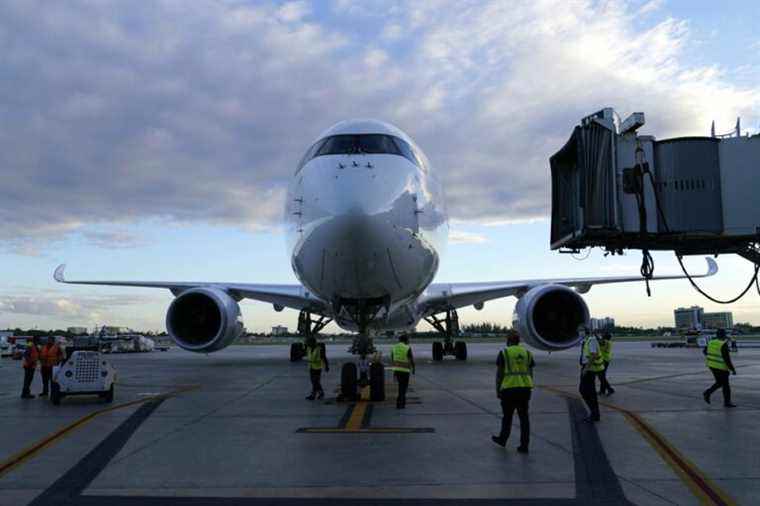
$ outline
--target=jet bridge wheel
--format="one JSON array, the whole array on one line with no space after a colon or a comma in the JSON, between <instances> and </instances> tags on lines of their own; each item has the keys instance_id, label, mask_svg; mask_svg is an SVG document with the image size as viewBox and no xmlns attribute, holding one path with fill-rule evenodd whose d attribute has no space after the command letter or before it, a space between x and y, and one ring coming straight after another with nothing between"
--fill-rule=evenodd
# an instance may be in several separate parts
<instances>
[{"instance_id":1,"label":"jet bridge wheel","mask_svg":"<svg viewBox=\"0 0 760 506\"><path fill-rule=\"evenodd\" d=\"M454 353L457 360L463 361L467 359L467 347L466 342L462 341L456 341L454 347Z\"/></svg>"},{"instance_id":2,"label":"jet bridge wheel","mask_svg":"<svg viewBox=\"0 0 760 506\"><path fill-rule=\"evenodd\" d=\"M383 363L375 362L370 365L369 374L370 400L377 402L385 400L385 376Z\"/></svg>"},{"instance_id":3,"label":"jet bridge wheel","mask_svg":"<svg viewBox=\"0 0 760 506\"><path fill-rule=\"evenodd\" d=\"M295 343L291 343L290 352L290 361L295 362L299 361L303 358L304 354L303 343L297 342L293 342Z\"/></svg>"},{"instance_id":4,"label":"jet bridge wheel","mask_svg":"<svg viewBox=\"0 0 760 506\"><path fill-rule=\"evenodd\" d=\"M442 361L444 353L442 342L436 341L432 343L432 353L434 361Z\"/></svg>"},{"instance_id":5,"label":"jet bridge wheel","mask_svg":"<svg viewBox=\"0 0 760 506\"><path fill-rule=\"evenodd\" d=\"M357 366L352 361L347 363L343 364L341 372L341 396L343 400L352 401L357 399Z\"/></svg>"}]
</instances>

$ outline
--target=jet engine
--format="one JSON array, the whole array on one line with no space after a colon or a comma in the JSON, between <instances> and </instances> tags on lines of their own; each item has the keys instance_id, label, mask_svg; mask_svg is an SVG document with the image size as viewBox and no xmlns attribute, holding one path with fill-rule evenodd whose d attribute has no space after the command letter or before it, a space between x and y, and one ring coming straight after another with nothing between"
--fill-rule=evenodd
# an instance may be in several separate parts
<instances>
[{"instance_id":1,"label":"jet engine","mask_svg":"<svg viewBox=\"0 0 760 506\"><path fill-rule=\"evenodd\" d=\"M583 298L573 289L560 285L543 285L532 288L519 299L515 307L513 318L513 328L517 330L524 341L531 346L539 349L552 351L565 349L573 347L581 340L582 336L579 330L589 322L589 310Z\"/></svg>"},{"instance_id":2,"label":"jet engine","mask_svg":"<svg viewBox=\"0 0 760 506\"><path fill-rule=\"evenodd\" d=\"M169 307L166 318L167 331L176 343L183 349L194 352L207 353L220 350L231 344L238 337L243 333L244 328L238 303L225 292L217 288L200 287L187 290L176 297Z\"/></svg>"}]
</instances>

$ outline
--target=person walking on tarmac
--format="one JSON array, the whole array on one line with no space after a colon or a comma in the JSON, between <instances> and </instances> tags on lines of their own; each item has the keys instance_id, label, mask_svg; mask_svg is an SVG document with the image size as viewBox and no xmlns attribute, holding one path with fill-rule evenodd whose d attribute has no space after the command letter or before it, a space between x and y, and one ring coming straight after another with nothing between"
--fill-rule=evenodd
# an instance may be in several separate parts
<instances>
[{"instance_id":1,"label":"person walking on tarmac","mask_svg":"<svg viewBox=\"0 0 760 506\"><path fill-rule=\"evenodd\" d=\"M49 336L46 343L39 351L39 356L41 379L42 377L43 390L39 397L47 397L49 392L49 388L52 376L53 367L59 364L63 358L63 353L53 336Z\"/></svg>"},{"instance_id":2,"label":"person walking on tarmac","mask_svg":"<svg viewBox=\"0 0 760 506\"><path fill-rule=\"evenodd\" d=\"M580 360L581 368L581 376L580 380L579 391L589 409L590 413L584 420L586 422L598 422L600 419L600 415L596 387L596 378L604 369L604 365L597 338L586 330L586 336L583 342Z\"/></svg>"},{"instance_id":3,"label":"person walking on tarmac","mask_svg":"<svg viewBox=\"0 0 760 506\"><path fill-rule=\"evenodd\" d=\"M398 383L398 394L396 404L397 409L404 409L406 402L406 395L410 378L410 374L414 374L416 369L414 361L411 347L408 343L408 335L403 334L398 337L399 342L394 345L391 350L392 367L394 371L394 376Z\"/></svg>"},{"instance_id":4,"label":"person walking on tarmac","mask_svg":"<svg viewBox=\"0 0 760 506\"><path fill-rule=\"evenodd\" d=\"M612 343L611 341L612 337L610 332L605 332L601 340L598 340L599 348L604 367L599 375L600 381L600 386L599 395L612 395L615 391L610 384L607 377L607 373L612 357Z\"/></svg>"},{"instance_id":5,"label":"person walking on tarmac","mask_svg":"<svg viewBox=\"0 0 760 506\"><path fill-rule=\"evenodd\" d=\"M39 351L36 345L35 339L33 337L27 344L27 346L22 356L22 365L24 372L24 377L21 398L26 399L34 398L30 391L37 363L39 359Z\"/></svg>"},{"instance_id":6,"label":"person walking on tarmac","mask_svg":"<svg viewBox=\"0 0 760 506\"><path fill-rule=\"evenodd\" d=\"M305 398L308 400L321 399L324 397L324 391L321 385L321 373L324 366L325 372L329 372L329 363L326 354L325 346L317 342L315 337L311 336L306 340L306 346L307 358L312 388L311 394Z\"/></svg>"},{"instance_id":7,"label":"person walking on tarmac","mask_svg":"<svg viewBox=\"0 0 760 506\"><path fill-rule=\"evenodd\" d=\"M516 450L521 453L528 453L530 429L529 416L529 406L533 385L533 368L535 364L532 354L520 344L519 336L515 334L509 336L506 348L499 353L497 360L496 386L497 396L501 401L502 413L501 431L499 436L491 436L492 442L504 447L510 435L513 415L516 409L520 422L520 444Z\"/></svg>"},{"instance_id":8,"label":"person walking on tarmac","mask_svg":"<svg viewBox=\"0 0 760 506\"><path fill-rule=\"evenodd\" d=\"M728 347L728 343L725 330L720 328L716 334L716 338L709 341L707 347L703 349L703 353L706 357L706 365L712 373L715 379L714 384L709 388L703 392L703 397L706 403L710 403L711 394L721 387L722 389L725 407L730 408L737 407L731 401L731 391L729 381L729 371L735 375L736 371L731 360Z\"/></svg>"}]
</instances>

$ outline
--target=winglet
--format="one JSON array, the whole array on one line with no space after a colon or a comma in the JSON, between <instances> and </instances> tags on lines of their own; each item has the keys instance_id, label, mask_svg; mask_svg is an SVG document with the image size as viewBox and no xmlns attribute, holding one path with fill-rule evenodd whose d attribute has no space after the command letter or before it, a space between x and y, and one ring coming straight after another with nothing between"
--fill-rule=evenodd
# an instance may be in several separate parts
<instances>
[{"instance_id":1,"label":"winglet","mask_svg":"<svg viewBox=\"0 0 760 506\"><path fill-rule=\"evenodd\" d=\"M53 277L55 281L59 282L60 283L66 283L65 277L64 274L66 266L66 264L61 264L55 269Z\"/></svg>"},{"instance_id":2,"label":"winglet","mask_svg":"<svg viewBox=\"0 0 760 506\"><path fill-rule=\"evenodd\" d=\"M705 277L707 277L715 275L718 271L719 270L718 265L715 260L709 257L705 257L705 259L708 265L708 271L705 275Z\"/></svg>"}]
</instances>

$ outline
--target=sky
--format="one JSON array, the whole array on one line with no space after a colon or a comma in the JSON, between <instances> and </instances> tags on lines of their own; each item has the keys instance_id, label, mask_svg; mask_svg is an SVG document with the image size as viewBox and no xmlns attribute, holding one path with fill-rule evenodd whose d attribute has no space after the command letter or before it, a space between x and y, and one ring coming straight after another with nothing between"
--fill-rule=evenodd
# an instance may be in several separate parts
<instances>
[{"instance_id":1,"label":"sky","mask_svg":"<svg viewBox=\"0 0 760 506\"><path fill-rule=\"evenodd\" d=\"M315 3L229 0L117 2L5 0L0 6L0 224L0 328L109 324L162 331L171 294L160 290L61 286L52 281L53 268L65 261L69 278L295 283L281 227L285 188L299 158L319 133L343 118L370 117L388 120L409 133L426 153L445 184L451 223L450 244L436 281L484 281L568 276L637 274L640 255L608 257L594 249L584 261L549 250L550 187L548 158L563 145L580 118L607 105L623 114L644 110L648 121L642 132L661 137L707 134L714 119L719 132L731 130L738 115L747 129L760 131L760 3L734 1L728 9L713 1L517 1L513 2L336 0ZM686 282L657 283L650 298L641 284L593 288L586 299L594 316L614 316L620 325L672 325L674 307L700 303L708 310L725 309L701 298ZM725 298L738 292L753 272L746 260L720 256L721 274L703 283L710 292ZM261 331L279 323L295 328L297 312L275 313L268 304L245 301L241 306L248 330ZM510 322L514 298L459 312L463 322ZM760 295L753 293L729 307L737 320L760 324ZM679 271L671 253L655 254L657 274ZM703 271L704 260L690 257L689 270Z\"/></svg>"}]
</instances>

